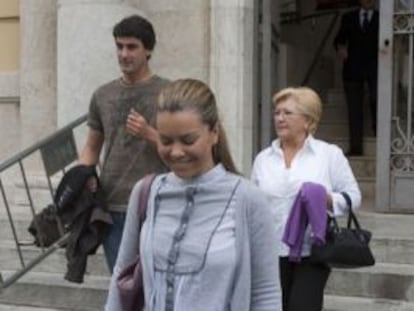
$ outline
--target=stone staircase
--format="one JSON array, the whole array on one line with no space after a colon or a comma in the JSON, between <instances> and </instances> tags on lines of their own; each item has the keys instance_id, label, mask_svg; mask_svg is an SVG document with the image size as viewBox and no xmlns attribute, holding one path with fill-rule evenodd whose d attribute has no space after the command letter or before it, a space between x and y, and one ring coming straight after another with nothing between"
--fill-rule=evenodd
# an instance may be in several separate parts
<instances>
[{"instance_id":1,"label":"stone staircase","mask_svg":"<svg viewBox=\"0 0 414 311\"><path fill-rule=\"evenodd\" d=\"M371 245L377 261L375 267L355 269L334 269L327 285L325 299L325 311L414 311L414 232L413 228L414 215L379 214L373 212L375 193L375 170L376 138L367 136L364 139L365 156L349 158L362 190L363 196L363 206L357 213L362 226L371 230L373 234ZM89 257L87 272L84 284L75 284L65 281L66 262L64 250L60 249L49 257L0 294L0 311L25 311L102 310L106 295L109 277L101 249L96 255ZM317 136L337 144L346 150L348 142L346 132L342 127L346 127L346 111L341 90L334 90L327 93L323 119ZM0 202L0 270L4 277L20 268L20 262L16 253L9 223L5 216L4 209ZM14 193L13 205L17 234L24 240L31 241L32 237L27 233L27 227L30 221L27 211L27 204L20 189ZM35 196L41 199L35 204L40 208L51 201L46 193L44 181L36 180L31 182L40 194ZM29 245L23 247L24 258L32 258L40 253L38 248Z\"/></svg>"},{"instance_id":2,"label":"stone staircase","mask_svg":"<svg viewBox=\"0 0 414 311\"><path fill-rule=\"evenodd\" d=\"M414 219L414 215L402 215L380 214L362 210L358 214L361 225L373 231L372 249L377 261L376 265L368 268L352 269L335 269L330 277L326 290L326 299L325 304L326 310L335 311L356 310L371 311L397 311L414 310L414 241L412 225Z\"/></svg>"},{"instance_id":3,"label":"stone staircase","mask_svg":"<svg viewBox=\"0 0 414 311\"><path fill-rule=\"evenodd\" d=\"M375 200L376 139L370 135L370 123L367 119L364 125L365 129L364 146L364 156L350 157L349 160L360 186L362 194L362 207L357 213L362 226L369 229L373 232L373 239L371 245L377 262L375 266L367 268L351 269L334 269L327 284L325 299L325 311L346 311L350 310L373 311L403 311L414 310L414 232L412 228L414 221L414 215L381 214L373 212L373 207ZM345 151L348 147L347 120L346 107L342 90L330 90L325 94L323 116L320 127L316 136L338 145ZM368 110L365 115L369 116Z\"/></svg>"},{"instance_id":4,"label":"stone staircase","mask_svg":"<svg viewBox=\"0 0 414 311\"><path fill-rule=\"evenodd\" d=\"M66 264L65 249L59 249L45 259L20 278L17 282L0 292L0 311L7 310L11 311L62 310L83 310L87 311L102 310L105 301L110 278L102 250L100 247L96 254L88 257L87 271L85 275L84 283L80 284L72 283L63 279L66 272ZM21 248L25 264L41 254L42 250L32 244L34 238L28 233L27 229L32 219L24 190L21 184L17 183L9 201L16 233L22 243ZM11 275L22 268L21 260L18 255L12 233L11 227L6 215L4 206L0 203L0 271L4 280L8 279ZM45 180L35 175L28 181L33 193L34 204L37 213L52 200ZM57 180L53 183L57 185Z\"/></svg>"},{"instance_id":5,"label":"stone staircase","mask_svg":"<svg viewBox=\"0 0 414 311\"><path fill-rule=\"evenodd\" d=\"M323 98L323 105L322 120L315 136L319 138L335 144L341 147L345 153L348 149L349 144L348 131L347 110L343 92L341 89L332 89L327 91ZM368 109L364 109L364 133L363 144L364 156L349 157L349 161L360 186L362 194L364 208L372 207L375 197L375 184L376 162L376 138L372 136L370 126L369 113Z\"/></svg>"}]
</instances>

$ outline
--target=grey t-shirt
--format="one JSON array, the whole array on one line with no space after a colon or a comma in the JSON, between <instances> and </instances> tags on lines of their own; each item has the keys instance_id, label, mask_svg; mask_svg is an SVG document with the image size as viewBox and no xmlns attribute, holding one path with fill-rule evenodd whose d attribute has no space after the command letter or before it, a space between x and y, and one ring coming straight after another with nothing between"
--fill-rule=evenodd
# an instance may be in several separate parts
<instances>
[{"instance_id":1,"label":"grey t-shirt","mask_svg":"<svg viewBox=\"0 0 414 311\"><path fill-rule=\"evenodd\" d=\"M126 130L126 122L129 111L133 108L143 116L148 122L153 123L157 98L161 89L169 81L154 75L149 81L132 85L126 85L119 79L114 80L98 88L94 93L91 100L89 111L88 124L92 129L100 131L104 134L104 149L102 171L100 177L101 184L106 194L110 210L117 211L125 211L130 192L134 184L147 173L166 171L157 153L155 146L143 139L130 135Z\"/></svg>"}]
</instances>

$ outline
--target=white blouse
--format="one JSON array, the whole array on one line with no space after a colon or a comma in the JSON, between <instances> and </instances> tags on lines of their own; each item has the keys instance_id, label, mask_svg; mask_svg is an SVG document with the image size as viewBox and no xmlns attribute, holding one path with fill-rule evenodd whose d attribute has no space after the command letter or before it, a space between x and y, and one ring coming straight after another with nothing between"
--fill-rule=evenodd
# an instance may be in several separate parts
<instances>
[{"instance_id":1,"label":"white blouse","mask_svg":"<svg viewBox=\"0 0 414 311\"><path fill-rule=\"evenodd\" d=\"M276 226L278 230L278 237L281 241L287 219L293 204L294 199L298 192L303 182L315 182L323 185L331 196L333 201L333 211L334 215L342 215L346 213L348 207L345 200L339 192L347 192L351 199L353 208L359 208L361 201L361 194L359 188L348 161L339 147L317 139L309 135L302 148L294 157L289 168L286 167L279 139L274 140L270 146L260 152L255 158L252 170L251 178L255 184L259 186L269 197L272 202L273 210L276 221ZM302 256L308 256L310 253L311 239L309 227L305 236L302 252ZM287 256L289 253L289 247L282 242L279 249L279 256Z\"/></svg>"}]
</instances>

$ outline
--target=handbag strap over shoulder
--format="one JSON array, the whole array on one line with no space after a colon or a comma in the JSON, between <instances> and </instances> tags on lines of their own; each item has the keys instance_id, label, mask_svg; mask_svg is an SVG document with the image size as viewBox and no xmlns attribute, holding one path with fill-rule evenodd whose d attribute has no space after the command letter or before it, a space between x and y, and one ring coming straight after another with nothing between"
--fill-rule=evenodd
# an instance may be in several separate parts
<instances>
[{"instance_id":1,"label":"handbag strap over shoulder","mask_svg":"<svg viewBox=\"0 0 414 311\"><path fill-rule=\"evenodd\" d=\"M356 228L359 229L360 229L360 225L355 214L352 209L352 202L350 197L348 193L344 192L341 192L341 194L344 198L347 203L348 207L348 213L347 228L351 228L352 221L353 222L354 222Z\"/></svg>"},{"instance_id":2,"label":"handbag strap over shoulder","mask_svg":"<svg viewBox=\"0 0 414 311\"><path fill-rule=\"evenodd\" d=\"M144 221L145 221L148 202L150 192L152 183L157 174L153 173L144 176L142 182L139 193L138 208L138 219L140 227L141 228Z\"/></svg>"}]
</instances>

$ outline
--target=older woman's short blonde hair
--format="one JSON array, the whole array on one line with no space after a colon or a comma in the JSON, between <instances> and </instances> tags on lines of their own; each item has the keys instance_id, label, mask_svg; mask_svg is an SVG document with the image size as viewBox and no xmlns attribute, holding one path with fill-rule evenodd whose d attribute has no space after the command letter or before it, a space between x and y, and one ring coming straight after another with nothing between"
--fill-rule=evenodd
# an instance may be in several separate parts
<instances>
[{"instance_id":1,"label":"older woman's short blonde hair","mask_svg":"<svg viewBox=\"0 0 414 311\"><path fill-rule=\"evenodd\" d=\"M312 89L308 87L289 87L281 90L274 95L272 100L274 110L278 103L289 98L293 98L296 102L298 111L299 112L307 116L310 120L310 124L308 130L309 133L314 134L316 131L321 117L322 111L322 104L321 99L317 93Z\"/></svg>"}]
</instances>

